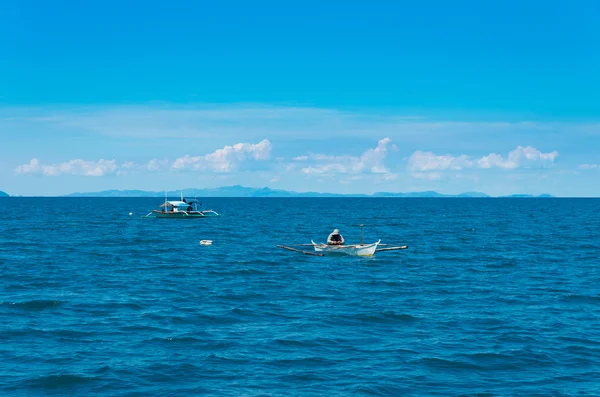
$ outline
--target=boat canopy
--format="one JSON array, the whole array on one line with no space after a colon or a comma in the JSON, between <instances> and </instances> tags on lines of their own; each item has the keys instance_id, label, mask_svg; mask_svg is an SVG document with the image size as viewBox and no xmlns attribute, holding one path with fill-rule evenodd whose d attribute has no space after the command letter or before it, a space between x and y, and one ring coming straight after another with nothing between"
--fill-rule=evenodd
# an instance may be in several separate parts
<instances>
[{"instance_id":1,"label":"boat canopy","mask_svg":"<svg viewBox=\"0 0 600 397\"><path fill-rule=\"evenodd\" d=\"M187 207L190 203L185 202L181 201L167 201L160 206L160 208L167 207Z\"/></svg>"}]
</instances>

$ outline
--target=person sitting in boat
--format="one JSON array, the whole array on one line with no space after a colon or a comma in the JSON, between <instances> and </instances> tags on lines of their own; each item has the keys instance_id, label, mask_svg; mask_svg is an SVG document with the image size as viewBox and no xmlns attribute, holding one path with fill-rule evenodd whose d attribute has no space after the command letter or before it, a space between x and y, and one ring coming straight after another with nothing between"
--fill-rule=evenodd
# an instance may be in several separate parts
<instances>
[{"instance_id":1,"label":"person sitting in boat","mask_svg":"<svg viewBox=\"0 0 600 397\"><path fill-rule=\"evenodd\" d=\"M327 243L329 245L343 245L344 243L344 239L342 235L340 234L338 229L336 229L328 236Z\"/></svg>"}]
</instances>

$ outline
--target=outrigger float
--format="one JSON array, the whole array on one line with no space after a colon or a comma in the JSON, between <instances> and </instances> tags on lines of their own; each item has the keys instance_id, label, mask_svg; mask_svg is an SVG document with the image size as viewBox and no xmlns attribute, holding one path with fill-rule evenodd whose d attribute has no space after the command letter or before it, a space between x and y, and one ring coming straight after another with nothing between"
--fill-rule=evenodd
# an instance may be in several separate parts
<instances>
[{"instance_id":1,"label":"outrigger float","mask_svg":"<svg viewBox=\"0 0 600 397\"><path fill-rule=\"evenodd\" d=\"M310 244L297 244L294 246L305 247L313 247L315 252L306 251L288 246L280 245L276 247L308 255L319 256L340 256L344 255L357 256L365 256L369 257L378 252L388 251L403 250L408 248L408 245L398 246L392 246L388 247L388 244L381 244L381 239L374 243L364 244L363 240L362 229L363 225L360 225L361 229L361 240L360 244L350 245L330 245L322 243L315 243L312 239Z\"/></svg>"},{"instance_id":2,"label":"outrigger float","mask_svg":"<svg viewBox=\"0 0 600 397\"><path fill-rule=\"evenodd\" d=\"M197 207L202 204L196 199L187 200L183 198L183 193L181 193L181 201L168 201L166 193L165 194L165 200L163 204L159 206L159 209L155 209L141 218L160 218L183 219L189 219L210 217L219 216L219 214L212 210L201 210Z\"/></svg>"}]
</instances>

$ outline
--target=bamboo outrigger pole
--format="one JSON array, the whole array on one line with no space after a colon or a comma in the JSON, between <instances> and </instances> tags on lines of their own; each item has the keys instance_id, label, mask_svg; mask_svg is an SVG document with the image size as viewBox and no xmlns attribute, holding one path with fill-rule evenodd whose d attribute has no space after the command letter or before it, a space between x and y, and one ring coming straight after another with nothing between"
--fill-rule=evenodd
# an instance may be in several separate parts
<instances>
[{"instance_id":1,"label":"bamboo outrigger pole","mask_svg":"<svg viewBox=\"0 0 600 397\"><path fill-rule=\"evenodd\" d=\"M395 246L397 247L392 247L376 249L375 253L376 252L386 251L390 251L399 250L408 249L408 246Z\"/></svg>"},{"instance_id":2,"label":"bamboo outrigger pole","mask_svg":"<svg viewBox=\"0 0 600 397\"><path fill-rule=\"evenodd\" d=\"M324 254L323 253L313 252L304 251L290 247L281 245L277 245L278 248L282 248L288 250L301 253L307 255L320 256L324 256Z\"/></svg>"}]
</instances>

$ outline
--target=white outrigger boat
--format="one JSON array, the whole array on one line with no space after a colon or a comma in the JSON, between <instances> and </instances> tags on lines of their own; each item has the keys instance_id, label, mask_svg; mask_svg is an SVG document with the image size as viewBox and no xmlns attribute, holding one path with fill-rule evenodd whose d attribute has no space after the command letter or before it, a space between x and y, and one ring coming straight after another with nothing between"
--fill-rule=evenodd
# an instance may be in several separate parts
<instances>
[{"instance_id":1,"label":"white outrigger boat","mask_svg":"<svg viewBox=\"0 0 600 397\"><path fill-rule=\"evenodd\" d=\"M308 247L313 247L315 252L305 251L287 246L279 245L276 247L309 255L320 256L342 256L346 255L353 256L361 256L368 257L373 256L376 252L401 250L409 248L407 245L387 247L388 244L381 244L381 239L374 243L364 244L362 232L362 224L361 227L361 243L352 245L333 245L322 243L315 243L312 239L310 244L297 244L297 246ZM378 248L382 246L386 246L385 248Z\"/></svg>"},{"instance_id":2,"label":"white outrigger boat","mask_svg":"<svg viewBox=\"0 0 600 397\"><path fill-rule=\"evenodd\" d=\"M368 244L346 245L336 245L318 244L311 240L312 245L313 245L316 252L320 252L326 255L342 255L365 256L373 256L377 250L377 246L380 244L381 240L374 243Z\"/></svg>"},{"instance_id":3,"label":"white outrigger boat","mask_svg":"<svg viewBox=\"0 0 600 397\"><path fill-rule=\"evenodd\" d=\"M168 201L166 194L165 197L165 202L156 209L152 211L142 218L160 218L183 219L205 218L206 217L219 216L219 214L212 210L201 210L197 207L202 204L196 199L187 200L183 198L183 192L181 195L181 200L177 201Z\"/></svg>"}]
</instances>

